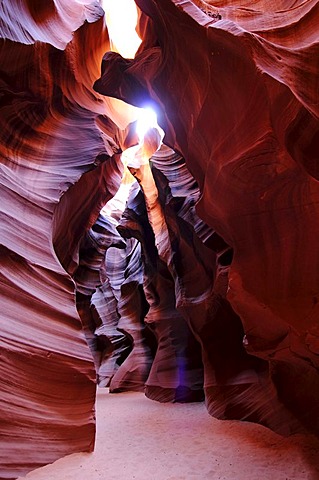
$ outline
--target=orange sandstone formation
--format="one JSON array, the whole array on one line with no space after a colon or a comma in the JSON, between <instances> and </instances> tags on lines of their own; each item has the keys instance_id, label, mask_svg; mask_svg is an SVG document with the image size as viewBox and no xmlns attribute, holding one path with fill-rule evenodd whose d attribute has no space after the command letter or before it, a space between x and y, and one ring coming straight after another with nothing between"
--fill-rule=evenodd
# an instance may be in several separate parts
<instances>
[{"instance_id":1,"label":"orange sandstone formation","mask_svg":"<svg viewBox=\"0 0 319 480\"><path fill-rule=\"evenodd\" d=\"M318 141L318 0L272 2L272 11L266 1L136 0L139 11L138 33L143 40L134 59L125 59L111 50L100 2L55 0L40 2L4 0L0 6L0 117L1 194L0 439L1 444L0 479L10 479L69 453L94 449L94 408L96 383L116 391L145 389L146 396L159 401L188 401L205 399L210 415L258 422L284 434L308 429L318 434L319 354L318 310L319 260L317 242L319 232ZM161 150L147 152L144 165L129 166L138 181L133 183L121 208L112 211L105 205L117 194L126 171L120 156L138 144L134 129L135 110L128 106L154 106L165 135Z\"/></svg>"}]
</instances>

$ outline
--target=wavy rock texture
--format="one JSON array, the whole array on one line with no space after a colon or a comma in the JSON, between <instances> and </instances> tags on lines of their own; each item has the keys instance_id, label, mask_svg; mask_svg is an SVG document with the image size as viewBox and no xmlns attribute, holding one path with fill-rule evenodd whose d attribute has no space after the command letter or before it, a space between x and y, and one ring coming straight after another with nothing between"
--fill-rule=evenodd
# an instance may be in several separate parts
<instances>
[{"instance_id":1,"label":"wavy rock texture","mask_svg":"<svg viewBox=\"0 0 319 480\"><path fill-rule=\"evenodd\" d=\"M1 449L0 478L10 479L68 453L93 449L95 383L115 391L144 389L148 397L161 401L185 401L205 399L209 413L218 417L256 421L285 434L307 428L319 434L318 308L318 137L318 1L286 1L270 2L162 0L158 2L135 1L140 9L138 29L143 41L134 61L109 51L109 41L98 2L56 0L43 3L27 1L3 1L0 6L1 293L0 434ZM126 206L110 212L105 205L118 192L123 174L120 152L137 143L127 123L134 118L131 109L120 104L116 97L138 107L150 102L157 109L160 124L165 131L164 145L152 158L151 165L132 170L138 182L131 188Z\"/></svg>"},{"instance_id":2,"label":"wavy rock texture","mask_svg":"<svg viewBox=\"0 0 319 480\"><path fill-rule=\"evenodd\" d=\"M161 211L161 204L152 197L153 205L149 202L147 191L154 182L148 165L144 165L139 169L135 170L134 174L142 187L143 195L140 195L140 203L129 204L119 227L121 234L126 237L133 236L141 242L144 276L143 288L149 308L145 317L146 324L156 336L157 347L149 375L147 379L145 392L148 397L162 402L173 401L194 401L203 399L203 372L200 347L181 313L177 310L176 301L176 289L175 282L176 278L171 271L171 263L165 262L169 257L171 261L172 252L167 234L167 227ZM165 160L174 168L171 150L165 153ZM157 246L158 238L162 239L161 245ZM159 234L157 239L155 233L159 228Z\"/></svg>"},{"instance_id":3,"label":"wavy rock texture","mask_svg":"<svg viewBox=\"0 0 319 480\"><path fill-rule=\"evenodd\" d=\"M319 390L316 317L318 313L318 254L315 246L318 233L318 174L316 161L318 145L318 72L317 2L279 2L277 11L269 11L266 2L231 4L227 2L201 2L177 1L149 2L138 0L137 4L144 13L141 17L140 30L146 38L134 60L123 62L118 55L104 56L101 79L95 83L96 90L139 105L151 99L158 103L160 123L166 134L164 142L182 153L190 171L198 182L202 194L197 206L198 214L234 252L227 276L217 275L213 289L222 289L219 314L216 305L206 305L203 311L204 327L210 323L206 316L216 316L215 327L218 335L226 317L229 324L229 340L226 334L223 340L234 357L243 358L238 364L234 359L237 372L220 367L220 375L207 383L206 400L210 411L217 416L254 419L281 431L294 431L300 423L318 432L318 397ZM204 362L213 355L216 338L208 326L208 332L214 337L204 351ZM113 82L109 73L113 68L121 78L121 84Z\"/></svg>"},{"instance_id":4,"label":"wavy rock texture","mask_svg":"<svg viewBox=\"0 0 319 480\"><path fill-rule=\"evenodd\" d=\"M76 309L74 284L66 271L73 273L78 263L80 240L84 233L95 221L101 206L114 194L121 179L121 165L117 166L114 143L97 125L98 115L109 113L112 118L112 105L92 91L92 84L98 76L101 56L108 48L108 38L99 6L90 2L45 2L0 2L0 89L1 221L1 350L0 376L1 444L0 478L13 478L68 453L93 450L95 433L95 391L96 373ZM86 18L97 23L86 23L80 28ZM78 180L88 171L88 178ZM106 176L111 186L105 188Z\"/></svg>"}]
</instances>

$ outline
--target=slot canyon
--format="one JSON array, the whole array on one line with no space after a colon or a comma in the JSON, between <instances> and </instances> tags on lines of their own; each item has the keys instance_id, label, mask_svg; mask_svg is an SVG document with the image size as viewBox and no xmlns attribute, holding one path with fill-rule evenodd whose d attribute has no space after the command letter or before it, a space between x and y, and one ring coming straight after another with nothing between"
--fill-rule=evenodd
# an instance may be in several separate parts
<instances>
[{"instance_id":1,"label":"slot canyon","mask_svg":"<svg viewBox=\"0 0 319 480\"><path fill-rule=\"evenodd\" d=\"M194 404L204 402L208 418L257 423L286 438L296 434L319 436L319 253L316 247L319 237L319 0L130 0L4 0L0 2L0 156L1 160L0 289L0 480L11 480L67 455L94 451L96 391L103 388L115 399L123 392L143 392L146 402Z\"/></svg>"}]
</instances>

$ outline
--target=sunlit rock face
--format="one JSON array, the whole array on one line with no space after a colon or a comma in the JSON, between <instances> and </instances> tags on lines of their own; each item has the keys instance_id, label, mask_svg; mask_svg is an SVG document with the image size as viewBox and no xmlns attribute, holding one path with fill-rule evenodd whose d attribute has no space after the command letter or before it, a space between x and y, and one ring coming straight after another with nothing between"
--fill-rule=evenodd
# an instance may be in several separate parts
<instances>
[{"instance_id":1,"label":"sunlit rock face","mask_svg":"<svg viewBox=\"0 0 319 480\"><path fill-rule=\"evenodd\" d=\"M119 97L138 106L150 100L157 102L160 110L160 123L166 133L164 142L182 154L191 173L198 182L201 194L197 207L198 216L207 223L224 243L233 249L233 257L225 255L227 270L218 269L209 303L199 302L179 307L200 342L202 334L206 343L203 349L204 371L209 372L213 363L218 370L205 375L206 402L210 413L221 418L243 418L259 421L281 432L288 432L306 426L318 432L318 330L316 322L318 311L318 255L316 246L318 234L318 169L316 160L318 147L318 74L317 2L279 2L277 11L269 11L266 2L245 3L176 1L150 2L138 0L137 4L142 11L140 29L145 38L135 59L123 61L118 55L105 55L102 67L102 78L94 85L98 92ZM228 366L214 362L221 342L228 351ZM196 318L202 321L200 328L194 324L191 313L197 309ZM111 80L111 71L117 71L117 82Z\"/></svg>"},{"instance_id":2,"label":"sunlit rock face","mask_svg":"<svg viewBox=\"0 0 319 480\"><path fill-rule=\"evenodd\" d=\"M144 390L148 397L159 401L205 401L210 415L258 422L286 435L306 427L318 433L318 299L319 271L317 247L318 229L318 24L317 2L282 1L270 12L268 2L136 1L139 8L138 32L143 40L135 59L125 59L111 49L99 2L58 0L43 2L1 2L0 11L1 292L0 435L0 478L9 479L69 453L94 449L94 407L96 383L113 391ZM151 163L131 170L135 180L121 211L110 212L105 206L119 190L124 171L120 153L136 143L127 125L133 113L110 96L138 106L153 104L165 133L164 146L152 156Z\"/></svg>"}]
</instances>

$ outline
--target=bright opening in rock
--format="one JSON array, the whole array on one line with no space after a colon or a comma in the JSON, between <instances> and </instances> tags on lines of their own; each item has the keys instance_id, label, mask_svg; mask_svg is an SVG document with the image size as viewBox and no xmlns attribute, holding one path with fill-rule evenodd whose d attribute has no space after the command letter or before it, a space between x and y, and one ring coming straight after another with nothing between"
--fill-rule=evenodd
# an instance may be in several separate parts
<instances>
[{"instance_id":1,"label":"bright opening in rock","mask_svg":"<svg viewBox=\"0 0 319 480\"><path fill-rule=\"evenodd\" d=\"M137 120L136 129L139 139L140 143L144 139L146 132L151 128L159 128L157 122L157 116L155 112L152 108L148 107L146 108L142 108L139 112L139 116Z\"/></svg>"},{"instance_id":2,"label":"bright opening in rock","mask_svg":"<svg viewBox=\"0 0 319 480\"><path fill-rule=\"evenodd\" d=\"M110 38L111 50L119 53L126 58L134 58L136 52L141 43L141 40L137 34L136 27L138 15L136 6L133 0L102 0L102 6L105 12L105 18Z\"/></svg>"},{"instance_id":3,"label":"bright opening in rock","mask_svg":"<svg viewBox=\"0 0 319 480\"><path fill-rule=\"evenodd\" d=\"M138 109L138 118L136 124L136 132L138 136L139 143L128 148L122 153L121 158L124 165L124 172L121 184L119 189L115 196L110 200L106 204L101 211L101 214L109 218L114 222L118 222L125 209L130 193L131 187L136 181L127 167L139 168L142 165L148 163L153 153L160 149L164 135L163 130L158 126L156 112L150 107Z\"/></svg>"}]
</instances>

